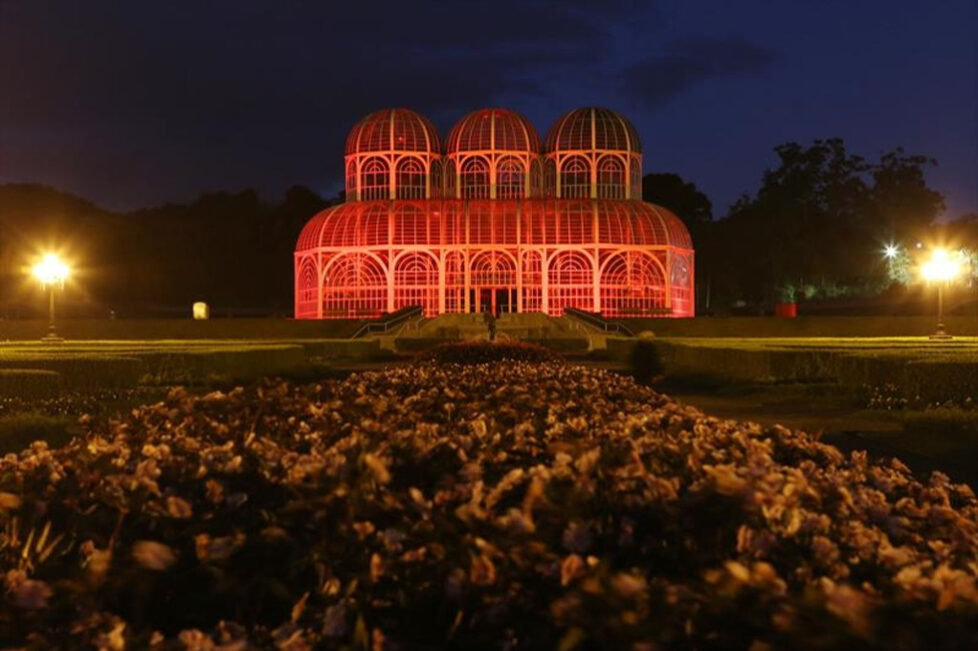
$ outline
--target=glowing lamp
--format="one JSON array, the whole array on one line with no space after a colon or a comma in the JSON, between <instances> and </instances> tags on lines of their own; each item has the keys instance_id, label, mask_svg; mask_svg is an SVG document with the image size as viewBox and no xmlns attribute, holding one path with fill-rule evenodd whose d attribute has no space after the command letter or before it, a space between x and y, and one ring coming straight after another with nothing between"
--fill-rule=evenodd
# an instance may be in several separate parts
<instances>
[{"instance_id":1,"label":"glowing lamp","mask_svg":"<svg viewBox=\"0 0 978 651\"><path fill-rule=\"evenodd\" d=\"M194 320L209 320L209 307L207 303L203 302L194 302L192 308Z\"/></svg>"},{"instance_id":2,"label":"glowing lamp","mask_svg":"<svg viewBox=\"0 0 978 651\"><path fill-rule=\"evenodd\" d=\"M893 244L889 244L884 247L883 254L886 259L894 259L899 253L899 247Z\"/></svg>"},{"instance_id":3,"label":"glowing lamp","mask_svg":"<svg viewBox=\"0 0 978 651\"><path fill-rule=\"evenodd\" d=\"M55 284L63 284L70 272L68 267L56 254L48 253L32 268L32 273L40 282L45 287Z\"/></svg>"},{"instance_id":4,"label":"glowing lamp","mask_svg":"<svg viewBox=\"0 0 978 651\"><path fill-rule=\"evenodd\" d=\"M921 273L924 278L929 281L933 281L944 282L949 281L956 277L960 271L960 266L958 262L951 257L947 250L943 249L936 249L933 252L930 260L923 264L921 268Z\"/></svg>"},{"instance_id":5,"label":"glowing lamp","mask_svg":"<svg viewBox=\"0 0 978 651\"><path fill-rule=\"evenodd\" d=\"M56 334L55 323L55 286L62 286L69 275L70 271L67 265L56 255L48 252L32 269L32 273L49 292L49 323L48 332L41 340L50 343L59 343L64 340Z\"/></svg>"},{"instance_id":6,"label":"glowing lamp","mask_svg":"<svg viewBox=\"0 0 978 651\"><path fill-rule=\"evenodd\" d=\"M938 294L938 319L937 328L934 334L930 335L930 339L941 340L951 339L951 335L946 333L943 321L943 288L944 284L956 277L961 269L959 263L952 258L948 251L942 248L934 249L930 259L921 266L921 274L926 280L936 282Z\"/></svg>"}]
</instances>

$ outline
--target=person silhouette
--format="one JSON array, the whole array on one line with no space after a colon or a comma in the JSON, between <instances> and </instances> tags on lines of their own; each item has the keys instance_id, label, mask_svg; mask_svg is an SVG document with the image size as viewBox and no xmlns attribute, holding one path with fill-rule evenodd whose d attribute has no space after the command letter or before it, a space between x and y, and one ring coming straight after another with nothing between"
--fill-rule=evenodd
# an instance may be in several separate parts
<instances>
[{"instance_id":1,"label":"person silhouette","mask_svg":"<svg viewBox=\"0 0 978 651\"><path fill-rule=\"evenodd\" d=\"M489 341L494 341L496 333L496 318L491 311L486 311L484 314L484 321L488 328L489 337Z\"/></svg>"}]
</instances>

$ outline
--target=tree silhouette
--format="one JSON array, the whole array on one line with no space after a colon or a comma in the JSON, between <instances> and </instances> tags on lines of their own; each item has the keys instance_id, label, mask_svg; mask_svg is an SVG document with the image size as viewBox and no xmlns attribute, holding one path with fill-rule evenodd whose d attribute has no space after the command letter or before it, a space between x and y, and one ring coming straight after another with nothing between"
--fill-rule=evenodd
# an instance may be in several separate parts
<instances>
[{"instance_id":1,"label":"tree silhouette","mask_svg":"<svg viewBox=\"0 0 978 651\"><path fill-rule=\"evenodd\" d=\"M807 296L865 292L880 288L886 280L877 254L883 243L896 235L922 234L943 207L943 197L924 183L924 167L934 161L921 156L906 156L900 148L882 156L877 164L848 153L841 138L817 140L808 147L792 142L775 147L780 165L764 173L759 191L753 196L744 195L731 206L727 218L716 225L716 240L723 243L714 262L723 287L717 288L726 300L740 299L768 303L775 300L794 300L800 291Z\"/></svg>"}]
</instances>

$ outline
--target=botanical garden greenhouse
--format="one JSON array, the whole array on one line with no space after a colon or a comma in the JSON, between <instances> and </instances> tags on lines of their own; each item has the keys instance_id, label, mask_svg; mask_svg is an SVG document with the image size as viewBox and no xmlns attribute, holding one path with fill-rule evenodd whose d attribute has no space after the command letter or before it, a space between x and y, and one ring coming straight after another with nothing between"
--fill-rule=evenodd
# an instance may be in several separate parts
<instances>
[{"instance_id":1,"label":"botanical garden greenhouse","mask_svg":"<svg viewBox=\"0 0 978 651\"><path fill-rule=\"evenodd\" d=\"M482 109L465 116L451 129L444 144L431 122L414 111L398 108L375 111L355 125L347 138L345 158L346 202L317 213L302 230L295 249L295 317L311 319L372 317L420 304L426 316L455 312L541 312L559 316L568 306L613 317L640 316L693 316L694 254L691 238L680 219L665 208L642 201L641 145L633 124L616 112L601 108L580 108L563 115L550 129L542 146L532 123L508 109Z\"/></svg>"}]
</instances>

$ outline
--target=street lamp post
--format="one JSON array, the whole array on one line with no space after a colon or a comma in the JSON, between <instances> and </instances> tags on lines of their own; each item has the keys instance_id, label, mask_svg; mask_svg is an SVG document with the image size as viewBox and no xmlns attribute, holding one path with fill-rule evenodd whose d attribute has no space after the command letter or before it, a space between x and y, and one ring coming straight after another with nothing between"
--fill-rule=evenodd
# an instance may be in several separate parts
<instances>
[{"instance_id":1,"label":"street lamp post","mask_svg":"<svg viewBox=\"0 0 978 651\"><path fill-rule=\"evenodd\" d=\"M41 340L48 343L59 343L64 340L56 334L55 319L55 292L56 286L63 287L65 281L69 274L69 270L66 264L53 254L47 254L33 268L33 273L43 287L47 288L49 292L49 321L48 332Z\"/></svg>"},{"instance_id":2,"label":"street lamp post","mask_svg":"<svg viewBox=\"0 0 978 651\"><path fill-rule=\"evenodd\" d=\"M929 281L934 281L937 285L938 301L937 330L929 337L933 340L948 340L953 337L945 331L944 320L943 291L944 285L954 278L960 272L960 266L949 254L945 249L935 249L932 253L930 260L922 265L921 270L923 277Z\"/></svg>"},{"instance_id":3,"label":"street lamp post","mask_svg":"<svg viewBox=\"0 0 978 651\"><path fill-rule=\"evenodd\" d=\"M938 340L941 339L951 339L952 335L948 334L945 330L945 326L943 320L943 289L944 283L939 281L937 285L938 305L938 320L936 330L933 334L930 335L930 339Z\"/></svg>"}]
</instances>

